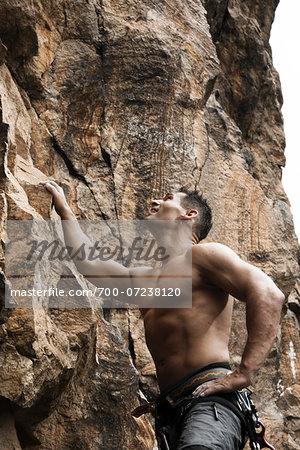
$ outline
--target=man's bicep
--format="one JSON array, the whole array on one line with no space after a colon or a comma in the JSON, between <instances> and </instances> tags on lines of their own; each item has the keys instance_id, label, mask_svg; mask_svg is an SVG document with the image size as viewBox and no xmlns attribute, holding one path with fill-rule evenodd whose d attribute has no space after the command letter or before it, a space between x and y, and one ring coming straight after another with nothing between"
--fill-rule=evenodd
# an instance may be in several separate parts
<instances>
[{"instance_id":1,"label":"man's bicep","mask_svg":"<svg viewBox=\"0 0 300 450\"><path fill-rule=\"evenodd\" d=\"M253 273L250 266L239 258L232 258L230 257L219 261L215 261L213 266L210 269L210 276L213 281L217 286L221 288L229 294L238 299L243 301L246 298L249 287L249 283L252 281Z\"/></svg>"}]
</instances>

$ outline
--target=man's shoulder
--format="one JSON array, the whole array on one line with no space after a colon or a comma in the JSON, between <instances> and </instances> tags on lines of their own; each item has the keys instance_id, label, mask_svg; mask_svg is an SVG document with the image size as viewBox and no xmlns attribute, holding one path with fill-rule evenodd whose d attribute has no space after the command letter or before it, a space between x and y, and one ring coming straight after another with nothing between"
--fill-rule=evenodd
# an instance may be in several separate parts
<instances>
[{"instance_id":1,"label":"man's shoulder","mask_svg":"<svg viewBox=\"0 0 300 450\"><path fill-rule=\"evenodd\" d=\"M197 244L192 247L192 252L193 262L197 263L202 266L210 265L216 263L222 264L227 262L227 261L239 259L238 255L230 248L223 244L216 242L206 242Z\"/></svg>"},{"instance_id":2,"label":"man's shoulder","mask_svg":"<svg viewBox=\"0 0 300 450\"><path fill-rule=\"evenodd\" d=\"M234 251L227 246L223 244L216 242L200 242L200 243L193 245L192 249L195 254L201 253L205 254L218 253L234 253Z\"/></svg>"}]
</instances>

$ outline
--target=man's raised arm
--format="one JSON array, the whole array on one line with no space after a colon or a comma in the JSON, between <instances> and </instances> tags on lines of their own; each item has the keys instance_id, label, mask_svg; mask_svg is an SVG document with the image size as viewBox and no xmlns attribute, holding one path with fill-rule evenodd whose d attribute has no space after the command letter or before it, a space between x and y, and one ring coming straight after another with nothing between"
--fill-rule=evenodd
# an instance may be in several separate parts
<instances>
[{"instance_id":1,"label":"man's raised arm","mask_svg":"<svg viewBox=\"0 0 300 450\"><path fill-rule=\"evenodd\" d=\"M86 250L92 248L92 244L90 240L83 232L78 222L74 213L73 213L66 200L63 189L55 182L51 180L46 182L40 182L52 195L54 200L54 204L56 211L62 220L62 224L64 235L65 245L73 249L78 249L82 244ZM90 281L97 286L103 287L103 280L105 277L105 286L107 286L108 281L111 277L111 282L112 286L116 286L116 278L120 277L120 282L124 289L131 286L131 281L129 269L122 265L112 260L102 261L98 259L91 261L86 258L83 259L79 251L79 255L72 258L79 272L83 274Z\"/></svg>"},{"instance_id":2,"label":"man's raised arm","mask_svg":"<svg viewBox=\"0 0 300 450\"><path fill-rule=\"evenodd\" d=\"M234 252L224 245L213 243L199 245L193 248L193 261L208 282L219 287L239 300L246 302L246 321L248 336L240 364L232 374L204 384L197 388L196 396L205 396L220 392L228 392L241 389L252 383L256 373L263 364L270 351L277 333L282 307L284 300L284 295L267 275L257 268L241 260Z\"/></svg>"}]
</instances>

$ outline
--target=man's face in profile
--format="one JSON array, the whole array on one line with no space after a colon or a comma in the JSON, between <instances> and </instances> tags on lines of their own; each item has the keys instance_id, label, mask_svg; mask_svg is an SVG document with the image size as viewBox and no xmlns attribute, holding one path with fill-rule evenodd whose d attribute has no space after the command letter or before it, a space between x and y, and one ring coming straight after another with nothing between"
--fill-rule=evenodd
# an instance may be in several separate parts
<instances>
[{"instance_id":1,"label":"man's face in profile","mask_svg":"<svg viewBox=\"0 0 300 450\"><path fill-rule=\"evenodd\" d=\"M151 206L149 210L149 215L145 217L145 220L177 220L186 213L186 209L181 206L181 201L187 194L180 192L176 193L167 193L163 198L159 199L153 199L151 202Z\"/></svg>"}]
</instances>

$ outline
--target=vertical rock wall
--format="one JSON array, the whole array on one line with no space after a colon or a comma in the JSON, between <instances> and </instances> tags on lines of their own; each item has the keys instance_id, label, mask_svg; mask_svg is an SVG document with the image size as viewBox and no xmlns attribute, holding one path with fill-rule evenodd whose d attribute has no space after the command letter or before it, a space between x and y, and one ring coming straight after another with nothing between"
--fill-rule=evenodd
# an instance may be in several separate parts
<instances>
[{"instance_id":1,"label":"vertical rock wall","mask_svg":"<svg viewBox=\"0 0 300 450\"><path fill-rule=\"evenodd\" d=\"M4 271L5 224L7 219L25 220L54 218L50 195L36 184L50 175L61 184L76 215L81 219L132 219L143 216L148 199L183 185L200 189L211 204L214 215L214 227L209 237L230 246L242 257L266 271L287 295L293 290L283 314L282 326L273 350L255 385L257 403L268 426L268 436L277 449L299 449L299 385L297 381L299 291L293 289L298 272L297 246L289 204L281 184L281 170L284 165L284 137L281 111L282 98L278 76L272 64L269 36L277 1L241 0L165 0L158 2L150 0L69 0L62 2L58 0L2 0L0 7L0 76L1 238L0 261ZM129 411L138 404L138 395L155 393L154 367L143 341L142 322L137 312L47 309L43 310L8 309L4 307L5 276L1 274L0 347L0 444L1 448L62 449L153 449L155 444L153 431L147 418L133 420ZM244 311L241 304L236 304L231 345L233 365L238 362L245 337Z\"/></svg>"}]
</instances>

